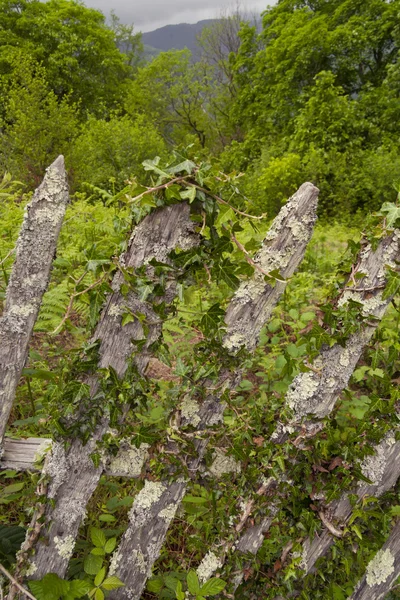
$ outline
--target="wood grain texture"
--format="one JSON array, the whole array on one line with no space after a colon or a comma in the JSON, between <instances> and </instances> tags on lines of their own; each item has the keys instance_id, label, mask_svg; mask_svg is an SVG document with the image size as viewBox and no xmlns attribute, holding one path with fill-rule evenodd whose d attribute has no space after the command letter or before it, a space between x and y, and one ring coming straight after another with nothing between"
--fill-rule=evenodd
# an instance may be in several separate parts
<instances>
[{"instance_id":1,"label":"wood grain texture","mask_svg":"<svg viewBox=\"0 0 400 600\"><path fill-rule=\"evenodd\" d=\"M48 286L52 262L55 254L57 242L69 197L63 156L59 156L47 170L42 183L36 190L32 199L26 206L24 219L16 246L16 256L7 288L4 310L0 320L0 456L3 439L14 400L17 385L27 358L29 343L34 325L37 318L43 295Z\"/></svg>"},{"instance_id":2,"label":"wood grain texture","mask_svg":"<svg viewBox=\"0 0 400 600\"><path fill-rule=\"evenodd\" d=\"M41 540L37 545L30 566L30 571L37 580L50 571L64 577L79 528L86 513L86 505L96 488L104 466L95 467L90 455L97 450L97 443L108 430L108 420L106 415L85 447L79 439L72 440L68 452L61 443L54 443L50 460L46 463L46 472L52 477L47 494L54 504L47 506ZM100 355L99 368L113 367L119 376L123 376L127 368L127 362L136 348L133 342L144 339L142 324L136 319L122 327L122 313L130 311L147 315L150 323L148 335L143 349L134 356L140 372L145 370L149 357L148 347L160 335L161 321L153 310L151 304L141 300L133 290L126 297L120 293L120 286L124 282L123 275L119 272L115 275L112 285L114 291L108 299L93 338L100 341ZM191 219L189 206L183 203L156 210L145 218L134 230L126 253L121 258L121 265L126 268L147 264L153 257L160 261L167 262L169 252L178 247L185 249L195 246L200 242ZM98 381L92 377L90 381L92 395L96 392ZM174 297L174 288L166 292Z\"/></svg>"},{"instance_id":3,"label":"wood grain texture","mask_svg":"<svg viewBox=\"0 0 400 600\"><path fill-rule=\"evenodd\" d=\"M238 350L242 345L251 350L256 346L261 329L268 320L288 282L275 281L274 286L266 282L264 272L278 271L284 281L291 277L303 259L306 248L310 240L317 217L316 213L319 191L312 183L304 183L282 208L268 232L261 248L254 258L254 262L262 270L255 270L253 277L249 280L243 281L231 301L226 313L227 332L224 343L229 350Z\"/></svg>"},{"instance_id":4,"label":"wood grain texture","mask_svg":"<svg viewBox=\"0 0 400 600\"><path fill-rule=\"evenodd\" d=\"M135 503L131 512L128 528L115 555L115 573L125 583L125 587L110 593L110 600L131 600L140 598L147 579L164 543L168 528L186 491L187 483L183 481L170 484L165 482L153 484L159 486L160 494L154 497L154 508L150 500L144 517L138 518ZM318 189L306 182L282 209L272 225L256 258L257 264L264 270L280 269L285 278L291 276L301 262L308 243L311 238L316 220ZM265 283L263 274L256 270L252 279L243 283L234 295L227 311L226 321L228 326L224 342L225 347L233 353L244 345L250 349L254 347L262 327L268 319L285 288L285 283L273 287ZM197 398L190 398L191 410L186 414L182 404L180 412L180 422L182 426L192 425L199 433L199 439L195 441L197 456L186 461L189 472L194 475L200 465L207 447L211 428L221 422L225 406L218 397L211 394L196 408ZM240 372L231 373L222 367L219 382L212 384L219 389L233 388L239 383L241 376ZM139 504L144 501L141 492L138 497ZM135 553L135 559L131 554L133 549Z\"/></svg>"}]
</instances>

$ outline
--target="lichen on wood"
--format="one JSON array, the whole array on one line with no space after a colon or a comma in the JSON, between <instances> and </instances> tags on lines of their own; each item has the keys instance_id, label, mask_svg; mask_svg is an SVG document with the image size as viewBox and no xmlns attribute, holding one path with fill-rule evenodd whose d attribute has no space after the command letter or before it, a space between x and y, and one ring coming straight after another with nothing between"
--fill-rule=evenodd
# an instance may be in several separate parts
<instances>
[{"instance_id":1,"label":"lichen on wood","mask_svg":"<svg viewBox=\"0 0 400 600\"><path fill-rule=\"evenodd\" d=\"M3 439L14 399L15 391L27 357L28 347L34 324L37 318L43 295L48 286L52 262L55 254L57 242L69 197L63 156L59 156L47 170L43 181L35 192L31 201L27 204L22 225L16 247L16 255L6 293L5 305L0 321L0 456L2 452Z\"/></svg>"}]
</instances>

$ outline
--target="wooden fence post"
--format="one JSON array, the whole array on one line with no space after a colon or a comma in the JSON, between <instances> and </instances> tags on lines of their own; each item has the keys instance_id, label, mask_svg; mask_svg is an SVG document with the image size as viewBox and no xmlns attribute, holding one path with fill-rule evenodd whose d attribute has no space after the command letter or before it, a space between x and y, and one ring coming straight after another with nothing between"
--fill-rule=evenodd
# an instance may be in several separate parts
<instances>
[{"instance_id":1,"label":"wooden fence post","mask_svg":"<svg viewBox=\"0 0 400 600\"><path fill-rule=\"evenodd\" d=\"M32 199L26 207L24 219L16 247L16 256L7 290L4 310L0 320L0 457L2 453L3 438L12 407L17 385L27 358L28 346L41 303L42 297L48 285L51 267L55 252L58 238L67 205L69 200L68 189L63 157L59 156L47 170L42 183L36 190Z\"/></svg>"}]
</instances>

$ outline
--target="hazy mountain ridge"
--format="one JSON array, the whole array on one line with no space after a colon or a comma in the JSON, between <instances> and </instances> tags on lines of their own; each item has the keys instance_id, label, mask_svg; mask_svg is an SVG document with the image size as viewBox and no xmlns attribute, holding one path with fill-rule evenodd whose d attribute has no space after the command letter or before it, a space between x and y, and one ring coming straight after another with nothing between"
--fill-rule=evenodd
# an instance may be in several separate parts
<instances>
[{"instance_id":1,"label":"hazy mountain ridge","mask_svg":"<svg viewBox=\"0 0 400 600\"><path fill-rule=\"evenodd\" d=\"M142 33L142 40L145 45L163 51L174 49L182 49L187 48L194 53L197 49L196 39L203 29L213 23L218 19L206 19L193 24L184 23L173 25L167 25L150 32Z\"/></svg>"}]
</instances>

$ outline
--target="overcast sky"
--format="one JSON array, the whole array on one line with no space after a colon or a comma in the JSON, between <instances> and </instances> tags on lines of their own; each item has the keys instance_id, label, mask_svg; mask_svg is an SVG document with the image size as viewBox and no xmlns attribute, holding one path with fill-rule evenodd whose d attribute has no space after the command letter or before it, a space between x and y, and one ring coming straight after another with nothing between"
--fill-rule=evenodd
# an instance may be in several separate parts
<instances>
[{"instance_id":1,"label":"overcast sky","mask_svg":"<svg viewBox=\"0 0 400 600\"><path fill-rule=\"evenodd\" d=\"M153 30L168 24L187 23L195 23L203 19L214 18L218 17L221 11L235 5L235 1L225 0L84 0L84 3L88 6L100 9L107 17L112 9L124 23L134 23L136 29L144 32ZM260 14L268 5L275 4L275 0L242 0L240 3L244 10Z\"/></svg>"}]
</instances>

